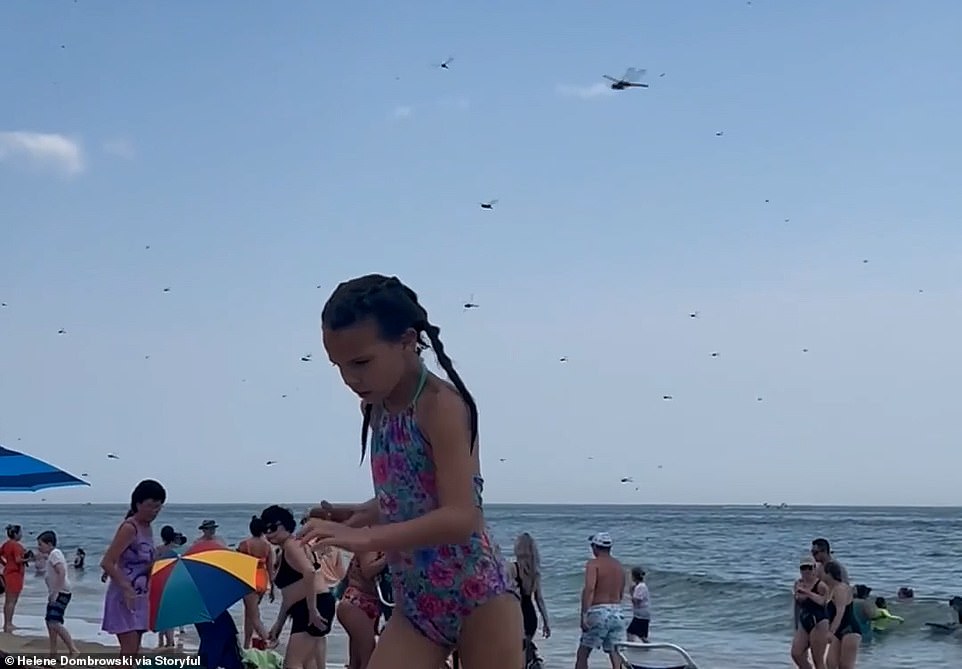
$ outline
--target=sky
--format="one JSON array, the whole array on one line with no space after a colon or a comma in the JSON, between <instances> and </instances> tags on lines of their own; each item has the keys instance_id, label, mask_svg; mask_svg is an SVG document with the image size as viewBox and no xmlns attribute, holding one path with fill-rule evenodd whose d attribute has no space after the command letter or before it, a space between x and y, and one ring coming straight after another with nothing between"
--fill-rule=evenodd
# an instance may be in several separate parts
<instances>
[{"instance_id":1,"label":"sky","mask_svg":"<svg viewBox=\"0 0 962 669\"><path fill-rule=\"evenodd\" d=\"M167 485L170 502L360 501L371 496L370 467L360 464L358 403L325 358L317 324L322 304L339 281L370 272L396 274L416 290L479 406L486 500L493 502L959 505L958 382L962 366L962 125L960 4L949 0L922 3L743 0L581 3L291 2L122 3L19 0L0 7L0 191L0 380L0 443L88 477L91 487L5 495L2 502L124 502L138 479L152 476ZM649 88L612 92L601 75L619 76L629 67L645 68Z\"/></svg>"}]
</instances>

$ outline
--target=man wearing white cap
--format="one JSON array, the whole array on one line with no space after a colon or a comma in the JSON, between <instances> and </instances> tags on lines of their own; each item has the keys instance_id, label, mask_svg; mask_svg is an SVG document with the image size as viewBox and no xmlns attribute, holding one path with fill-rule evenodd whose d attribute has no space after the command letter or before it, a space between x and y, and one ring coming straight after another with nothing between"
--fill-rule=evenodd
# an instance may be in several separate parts
<instances>
[{"instance_id":1,"label":"man wearing white cap","mask_svg":"<svg viewBox=\"0 0 962 669\"><path fill-rule=\"evenodd\" d=\"M626 625L621 608L621 603L625 596L626 588L625 570L619 561L611 556L612 540L608 532L599 532L588 538L594 557L585 564L585 581L581 604L581 621L582 633L577 654L575 669L587 669L588 658L592 650L601 649L608 654L613 669L619 669L621 662L615 650L615 644L626 641Z\"/></svg>"}]
</instances>

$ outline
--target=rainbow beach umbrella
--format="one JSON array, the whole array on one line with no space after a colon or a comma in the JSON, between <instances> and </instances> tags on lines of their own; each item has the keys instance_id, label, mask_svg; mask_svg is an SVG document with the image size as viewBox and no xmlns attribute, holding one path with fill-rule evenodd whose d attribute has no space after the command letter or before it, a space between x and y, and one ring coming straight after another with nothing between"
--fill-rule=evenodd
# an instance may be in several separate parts
<instances>
[{"instance_id":1,"label":"rainbow beach umbrella","mask_svg":"<svg viewBox=\"0 0 962 669\"><path fill-rule=\"evenodd\" d=\"M181 556L157 560L153 566L149 584L149 603L150 625L152 630L164 630L186 625L212 621L231 606L256 589L258 582L258 559L221 547L211 548L201 545L190 549Z\"/></svg>"}]
</instances>

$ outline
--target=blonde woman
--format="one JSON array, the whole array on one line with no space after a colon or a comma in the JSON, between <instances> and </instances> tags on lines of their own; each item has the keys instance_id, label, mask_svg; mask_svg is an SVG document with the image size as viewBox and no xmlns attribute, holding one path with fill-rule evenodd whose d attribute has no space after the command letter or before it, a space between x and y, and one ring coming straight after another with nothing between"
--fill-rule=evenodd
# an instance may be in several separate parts
<instances>
[{"instance_id":1,"label":"blonde woman","mask_svg":"<svg viewBox=\"0 0 962 669\"><path fill-rule=\"evenodd\" d=\"M515 581L520 595L526 653L526 664L531 659L537 657L533 639L538 629L538 613L541 617L543 637L547 639L551 633L547 611L541 590L540 557L535 541L529 533L525 532L516 537L514 548L515 561L508 565L508 576Z\"/></svg>"}]
</instances>

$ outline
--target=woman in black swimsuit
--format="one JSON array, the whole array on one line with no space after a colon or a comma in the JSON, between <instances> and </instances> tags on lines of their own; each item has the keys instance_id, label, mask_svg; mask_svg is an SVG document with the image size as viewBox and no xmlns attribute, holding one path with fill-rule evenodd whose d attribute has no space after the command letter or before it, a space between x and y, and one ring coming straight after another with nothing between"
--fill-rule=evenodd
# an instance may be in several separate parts
<instances>
[{"instance_id":1,"label":"woman in black swimsuit","mask_svg":"<svg viewBox=\"0 0 962 669\"><path fill-rule=\"evenodd\" d=\"M827 604L832 642L829 649L828 664L834 669L855 669L858 651L861 643L861 628L855 616L853 588L842 581L843 576L841 567L836 561L830 561L824 565L824 580L831 590Z\"/></svg>"},{"instance_id":2,"label":"woman in black swimsuit","mask_svg":"<svg viewBox=\"0 0 962 669\"><path fill-rule=\"evenodd\" d=\"M533 640L538 628L538 613L540 613L544 638L549 638L551 633L546 608L541 591L540 570L540 558L535 541L529 533L525 532L517 537L514 546L515 562L509 564L509 578L514 580L519 592L522 613L526 654L526 666L530 666L537 658L537 650Z\"/></svg>"},{"instance_id":3,"label":"woman in black swimsuit","mask_svg":"<svg viewBox=\"0 0 962 669\"><path fill-rule=\"evenodd\" d=\"M796 628L791 649L791 656L796 666L801 669L825 669L825 659L828 642L828 618L826 606L830 588L815 575L816 562L811 556L806 556L799 562L800 578L795 581L793 590L795 623ZM812 663L807 658L811 648Z\"/></svg>"},{"instance_id":4,"label":"woman in black swimsuit","mask_svg":"<svg viewBox=\"0 0 962 669\"><path fill-rule=\"evenodd\" d=\"M277 506L265 508L260 517L265 527L264 537L271 543L281 547L274 583L281 593L281 604L278 618L268 635L273 642L277 640L289 616L292 622L284 663L285 669L299 669L316 664L315 658L319 654L322 640L330 631L335 612L335 600L330 591L317 592L319 580L315 576L318 566L309 556L309 550L293 535L296 525L293 514L287 509Z\"/></svg>"}]
</instances>

